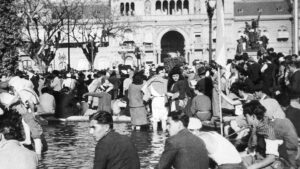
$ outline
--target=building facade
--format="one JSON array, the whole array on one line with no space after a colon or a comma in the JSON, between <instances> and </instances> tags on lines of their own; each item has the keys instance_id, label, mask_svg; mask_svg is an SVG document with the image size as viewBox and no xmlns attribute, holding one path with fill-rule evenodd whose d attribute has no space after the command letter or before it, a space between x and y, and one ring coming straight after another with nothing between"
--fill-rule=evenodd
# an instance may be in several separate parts
<instances>
[{"instance_id":1,"label":"building facade","mask_svg":"<svg viewBox=\"0 0 300 169\"><path fill-rule=\"evenodd\" d=\"M124 38L109 39L109 46L100 48L95 60L94 67L100 69L119 64L129 64L136 65L135 51L137 46L140 49L142 62L147 63L161 64L165 57L181 55L185 57L187 63L191 64L194 59L208 60L209 50L209 23L205 0L110 0L111 9L119 12L121 20L130 20L134 26L124 31ZM226 42L227 54L223 57L233 58L236 52L237 45L237 41L244 32L245 28L245 22L251 23L252 20L258 20L259 27L257 28L261 35L265 35L269 40L268 47L273 47L276 52L282 52L285 54L292 54L293 34L293 16L291 11L292 7L289 1L283 0L225 0L224 10L225 12L225 25L226 39L218 39ZM84 57L83 53L77 48L71 48L71 67L78 69L88 69L88 64ZM216 10L212 20L212 46L214 54L217 37L216 36ZM60 49L56 55L66 55L66 49ZM57 60L52 63L58 70L59 68Z\"/></svg>"}]
</instances>

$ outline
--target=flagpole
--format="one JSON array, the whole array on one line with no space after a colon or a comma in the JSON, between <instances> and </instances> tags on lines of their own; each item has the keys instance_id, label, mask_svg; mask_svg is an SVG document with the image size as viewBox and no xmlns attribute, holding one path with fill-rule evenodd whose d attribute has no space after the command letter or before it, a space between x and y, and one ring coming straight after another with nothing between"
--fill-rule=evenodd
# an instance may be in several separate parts
<instances>
[{"instance_id":1,"label":"flagpole","mask_svg":"<svg viewBox=\"0 0 300 169\"><path fill-rule=\"evenodd\" d=\"M293 53L298 55L298 44L299 32L298 27L299 27L298 23L299 25L298 16L298 0L294 0L293 4L294 20L294 49Z\"/></svg>"},{"instance_id":2,"label":"flagpole","mask_svg":"<svg viewBox=\"0 0 300 169\"><path fill-rule=\"evenodd\" d=\"M222 112L222 108L221 104L222 106L221 101L222 103L221 95L221 91L222 93L221 88L221 75L220 66L218 66L218 101L219 99L218 104L219 104L218 108L219 106L220 120L220 132L222 136L224 136L223 129L223 123Z\"/></svg>"}]
</instances>

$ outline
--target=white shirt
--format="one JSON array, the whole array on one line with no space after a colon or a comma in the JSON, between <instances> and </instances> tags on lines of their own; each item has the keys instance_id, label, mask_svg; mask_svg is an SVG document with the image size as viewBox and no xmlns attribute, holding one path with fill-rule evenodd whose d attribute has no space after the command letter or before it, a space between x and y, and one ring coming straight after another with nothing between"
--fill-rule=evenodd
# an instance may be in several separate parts
<instances>
[{"instance_id":1,"label":"white shirt","mask_svg":"<svg viewBox=\"0 0 300 169\"><path fill-rule=\"evenodd\" d=\"M225 138L219 134L215 132L202 132L197 136L203 140L206 146L208 152L208 156L215 161L218 165L227 164L237 164L241 162L242 162L242 160L238 152L232 143L231 143Z\"/></svg>"},{"instance_id":2,"label":"white shirt","mask_svg":"<svg viewBox=\"0 0 300 169\"><path fill-rule=\"evenodd\" d=\"M47 113L48 114L54 114L55 112L55 107L56 105L54 96L51 95L47 93L45 93L41 95L39 99L40 99L39 109L39 113L43 114Z\"/></svg>"}]
</instances>

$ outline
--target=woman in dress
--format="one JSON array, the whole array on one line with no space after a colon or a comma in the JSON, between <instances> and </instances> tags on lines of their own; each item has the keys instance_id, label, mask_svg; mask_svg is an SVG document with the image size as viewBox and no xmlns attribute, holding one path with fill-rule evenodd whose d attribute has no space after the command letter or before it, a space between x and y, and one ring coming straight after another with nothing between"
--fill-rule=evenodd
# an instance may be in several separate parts
<instances>
[{"instance_id":1,"label":"woman in dress","mask_svg":"<svg viewBox=\"0 0 300 169\"><path fill-rule=\"evenodd\" d=\"M147 118L147 112L145 106L143 102L143 95L142 91L143 83L143 75L139 73L136 73L133 77L132 85L131 83L129 86L128 91L129 107L131 118L132 127L134 130L134 128L138 130L140 129L140 126L149 124L148 123Z\"/></svg>"}]
</instances>

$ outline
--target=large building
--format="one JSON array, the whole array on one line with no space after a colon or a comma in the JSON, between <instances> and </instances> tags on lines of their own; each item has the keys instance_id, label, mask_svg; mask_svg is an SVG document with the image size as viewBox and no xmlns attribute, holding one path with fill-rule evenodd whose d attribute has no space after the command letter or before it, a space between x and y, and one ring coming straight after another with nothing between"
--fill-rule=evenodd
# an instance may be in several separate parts
<instances>
[{"instance_id":1,"label":"large building","mask_svg":"<svg viewBox=\"0 0 300 169\"><path fill-rule=\"evenodd\" d=\"M121 20L130 20L135 27L125 30L123 39L117 38L114 39L110 38L108 47L101 47L95 59L94 67L99 69L122 63L131 64L136 64L136 59L134 53L135 47L138 46L142 52L142 61L146 63L151 63L158 64L162 63L164 58L168 56L183 56L190 65L194 59L199 59L208 60L209 50L209 22L207 13L206 2L203 0L110 0L111 9L118 11L121 16ZM245 22L251 23L252 18L257 20L260 12L258 32L259 31L269 39L268 47L273 47L276 52L282 52L285 54L292 54L293 39L293 23L292 4L287 0L225 0L225 23L226 39L217 39L226 41L227 54L226 58L233 58L236 52L237 41L244 32L245 28ZM78 69L88 69L89 66L80 48L71 48L71 67ZM63 68L58 64L62 64L60 58L67 55L67 49L60 49L52 65L56 69ZM216 42L216 12L212 20L212 48L214 54Z\"/></svg>"}]
</instances>

